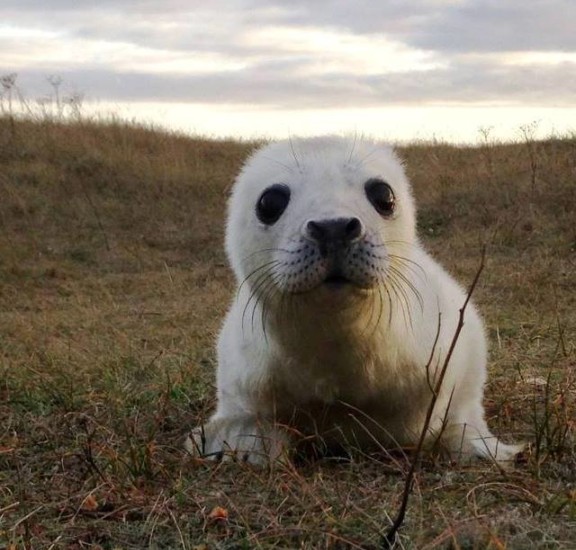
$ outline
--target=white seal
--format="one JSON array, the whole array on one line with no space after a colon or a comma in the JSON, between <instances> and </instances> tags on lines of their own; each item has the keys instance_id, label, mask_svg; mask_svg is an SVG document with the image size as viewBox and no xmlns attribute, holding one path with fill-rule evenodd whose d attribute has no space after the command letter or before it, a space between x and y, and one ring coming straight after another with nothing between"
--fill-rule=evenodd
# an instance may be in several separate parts
<instances>
[{"instance_id":1,"label":"white seal","mask_svg":"<svg viewBox=\"0 0 576 550\"><path fill-rule=\"evenodd\" d=\"M423 248L416 235L415 205L402 165L390 148L372 140L323 137L280 142L263 147L248 160L235 184L230 202L226 239L227 253L239 287L225 321L218 341L217 409L207 424L195 429L186 443L188 451L215 458L232 457L258 463L277 458L295 441L308 435L327 445L382 446L388 448L413 447L420 437L435 384L455 334L466 293ZM480 456L500 461L511 460L520 447L503 444L488 430L482 402L486 373L487 349L483 323L471 302L465 310L464 324L443 380L426 437L429 444L439 443L454 456Z\"/></svg>"}]
</instances>

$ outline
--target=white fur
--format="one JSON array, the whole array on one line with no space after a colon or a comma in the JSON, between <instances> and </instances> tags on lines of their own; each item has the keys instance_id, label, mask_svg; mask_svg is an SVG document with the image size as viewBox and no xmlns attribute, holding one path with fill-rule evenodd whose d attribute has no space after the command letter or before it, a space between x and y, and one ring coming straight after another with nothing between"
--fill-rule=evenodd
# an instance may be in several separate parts
<instances>
[{"instance_id":1,"label":"white fur","mask_svg":"<svg viewBox=\"0 0 576 550\"><path fill-rule=\"evenodd\" d=\"M466 296L464 291L425 251L417 239L415 210L409 183L392 149L369 140L328 137L279 142L263 147L250 158L237 179L229 206L226 249L240 288L221 330L218 346L217 409L206 425L193 431L186 448L210 456L238 456L256 463L279 457L291 441L303 435L318 435L327 443L351 443L365 447L376 443L388 447L416 445L432 395L431 388L449 349ZM437 401L428 436L430 443L439 440L453 455L475 455L503 461L511 459L520 448L499 443L486 426L482 402L486 373L487 350L483 324L474 305L468 304L464 324ZM370 264L370 251L377 251L365 283L353 288L327 288L322 282L324 264L305 235L307 221L357 217L363 226L359 255L363 264ZM289 205L275 225L265 225L257 219L254 208L263 190L275 183L287 184L291 192ZM376 176L391 185L396 198L396 211L389 219L380 215L368 200L363 184ZM294 269L301 258L307 266L303 275Z\"/></svg>"}]
</instances>

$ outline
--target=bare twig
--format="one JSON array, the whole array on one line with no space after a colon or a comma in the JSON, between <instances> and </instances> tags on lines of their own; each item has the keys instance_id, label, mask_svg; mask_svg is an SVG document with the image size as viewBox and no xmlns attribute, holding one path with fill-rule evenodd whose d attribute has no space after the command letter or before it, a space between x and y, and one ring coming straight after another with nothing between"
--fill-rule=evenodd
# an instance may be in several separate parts
<instances>
[{"instance_id":1,"label":"bare twig","mask_svg":"<svg viewBox=\"0 0 576 550\"><path fill-rule=\"evenodd\" d=\"M464 318L465 312L485 265L485 258L486 250L482 250L481 262L466 297L463 305L459 311L459 320L447 354L444 361L438 378L432 392L432 397L427 412L422 430L420 436L405 482L401 505L391 527L387 531L384 536L382 542L382 547L385 549L393 548L397 540L397 534L404 521L410 495L412 491L415 475L420 463L420 459L426 436L429 430L434 410L452 355L464 325ZM429 363L431 363L434 352L434 348L430 357ZM433 344L435 349L438 339L438 337Z\"/></svg>"},{"instance_id":2,"label":"bare twig","mask_svg":"<svg viewBox=\"0 0 576 550\"><path fill-rule=\"evenodd\" d=\"M531 187L533 192L535 191L537 180L539 173L539 161L538 156L536 134L538 127L538 121L535 121L530 124L524 125L520 127L520 132L526 145L529 160L530 168ZM533 196L532 198L533 202L535 199Z\"/></svg>"},{"instance_id":3,"label":"bare twig","mask_svg":"<svg viewBox=\"0 0 576 550\"><path fill-rule=\"evenodd\" d=\"M56 114L57 118L62 118L63 113L63 109L61 97L60 88L63 80L61 76L57 75L51 75L47 77L47 80L50 84L54 90L55 101L56 109Z\"/></svg>"}]
</instances>

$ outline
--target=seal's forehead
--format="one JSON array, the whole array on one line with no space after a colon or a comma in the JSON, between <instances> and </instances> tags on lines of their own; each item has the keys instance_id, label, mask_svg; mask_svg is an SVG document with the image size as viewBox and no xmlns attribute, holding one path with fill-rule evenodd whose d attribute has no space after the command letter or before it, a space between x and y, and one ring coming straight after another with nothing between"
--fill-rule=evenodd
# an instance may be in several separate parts
<instances>
[{"instance_id":1,"label":"seal's forehead","mask_svg":"<svg viewBox=\"0 0 576 550\"><path fill-rule=\"evenodd\" d=\"M239 185L259 189L275 183L297 184L326 177L332 177L334 181L340 180L361 185L370 177L380 177L391 184L406 185L402 165L390 146L375 141L360 138L330 137L316 137L280 141L262 147L249 158L242 171L238 180Z\"/></svg>"}]
</instances>

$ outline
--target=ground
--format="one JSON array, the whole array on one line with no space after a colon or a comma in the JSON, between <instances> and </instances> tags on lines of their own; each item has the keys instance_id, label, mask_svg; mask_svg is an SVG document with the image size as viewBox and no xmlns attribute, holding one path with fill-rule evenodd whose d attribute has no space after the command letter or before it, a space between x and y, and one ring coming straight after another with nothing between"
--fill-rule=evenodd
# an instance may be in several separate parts
<instances>
[{"instance_id":1,"label":"ground","mask_svg":"<svg viewBox=\"0 0 576 550\"><path fill-rule=\"evenodd\" d=\"M214 465L185 455L182 444L187 430L206 418L214 404L214 339L234 290L223 250L223 221L227 196L235 173L256 144L179 136L120 122L16 121L5 115L0 121L0 548L136 549L141 548L379 548L399 505L411 456L353 452L350 461L320 460L262 470L241 464ZM397 548L576 549L576 141L574 136L535 141L526 130L517 144L492 143L487 132L479 147L421 144L400 147L419 207L419 230L426 248L466 286L472 281L486 247L486 264L474 297L486 321L491 348L486 404L490 427L506 441L525 441L530 445L514 467L506 472L484 462L459 467L425 455L418 471Z\"/></svg>"}]
</instances>

